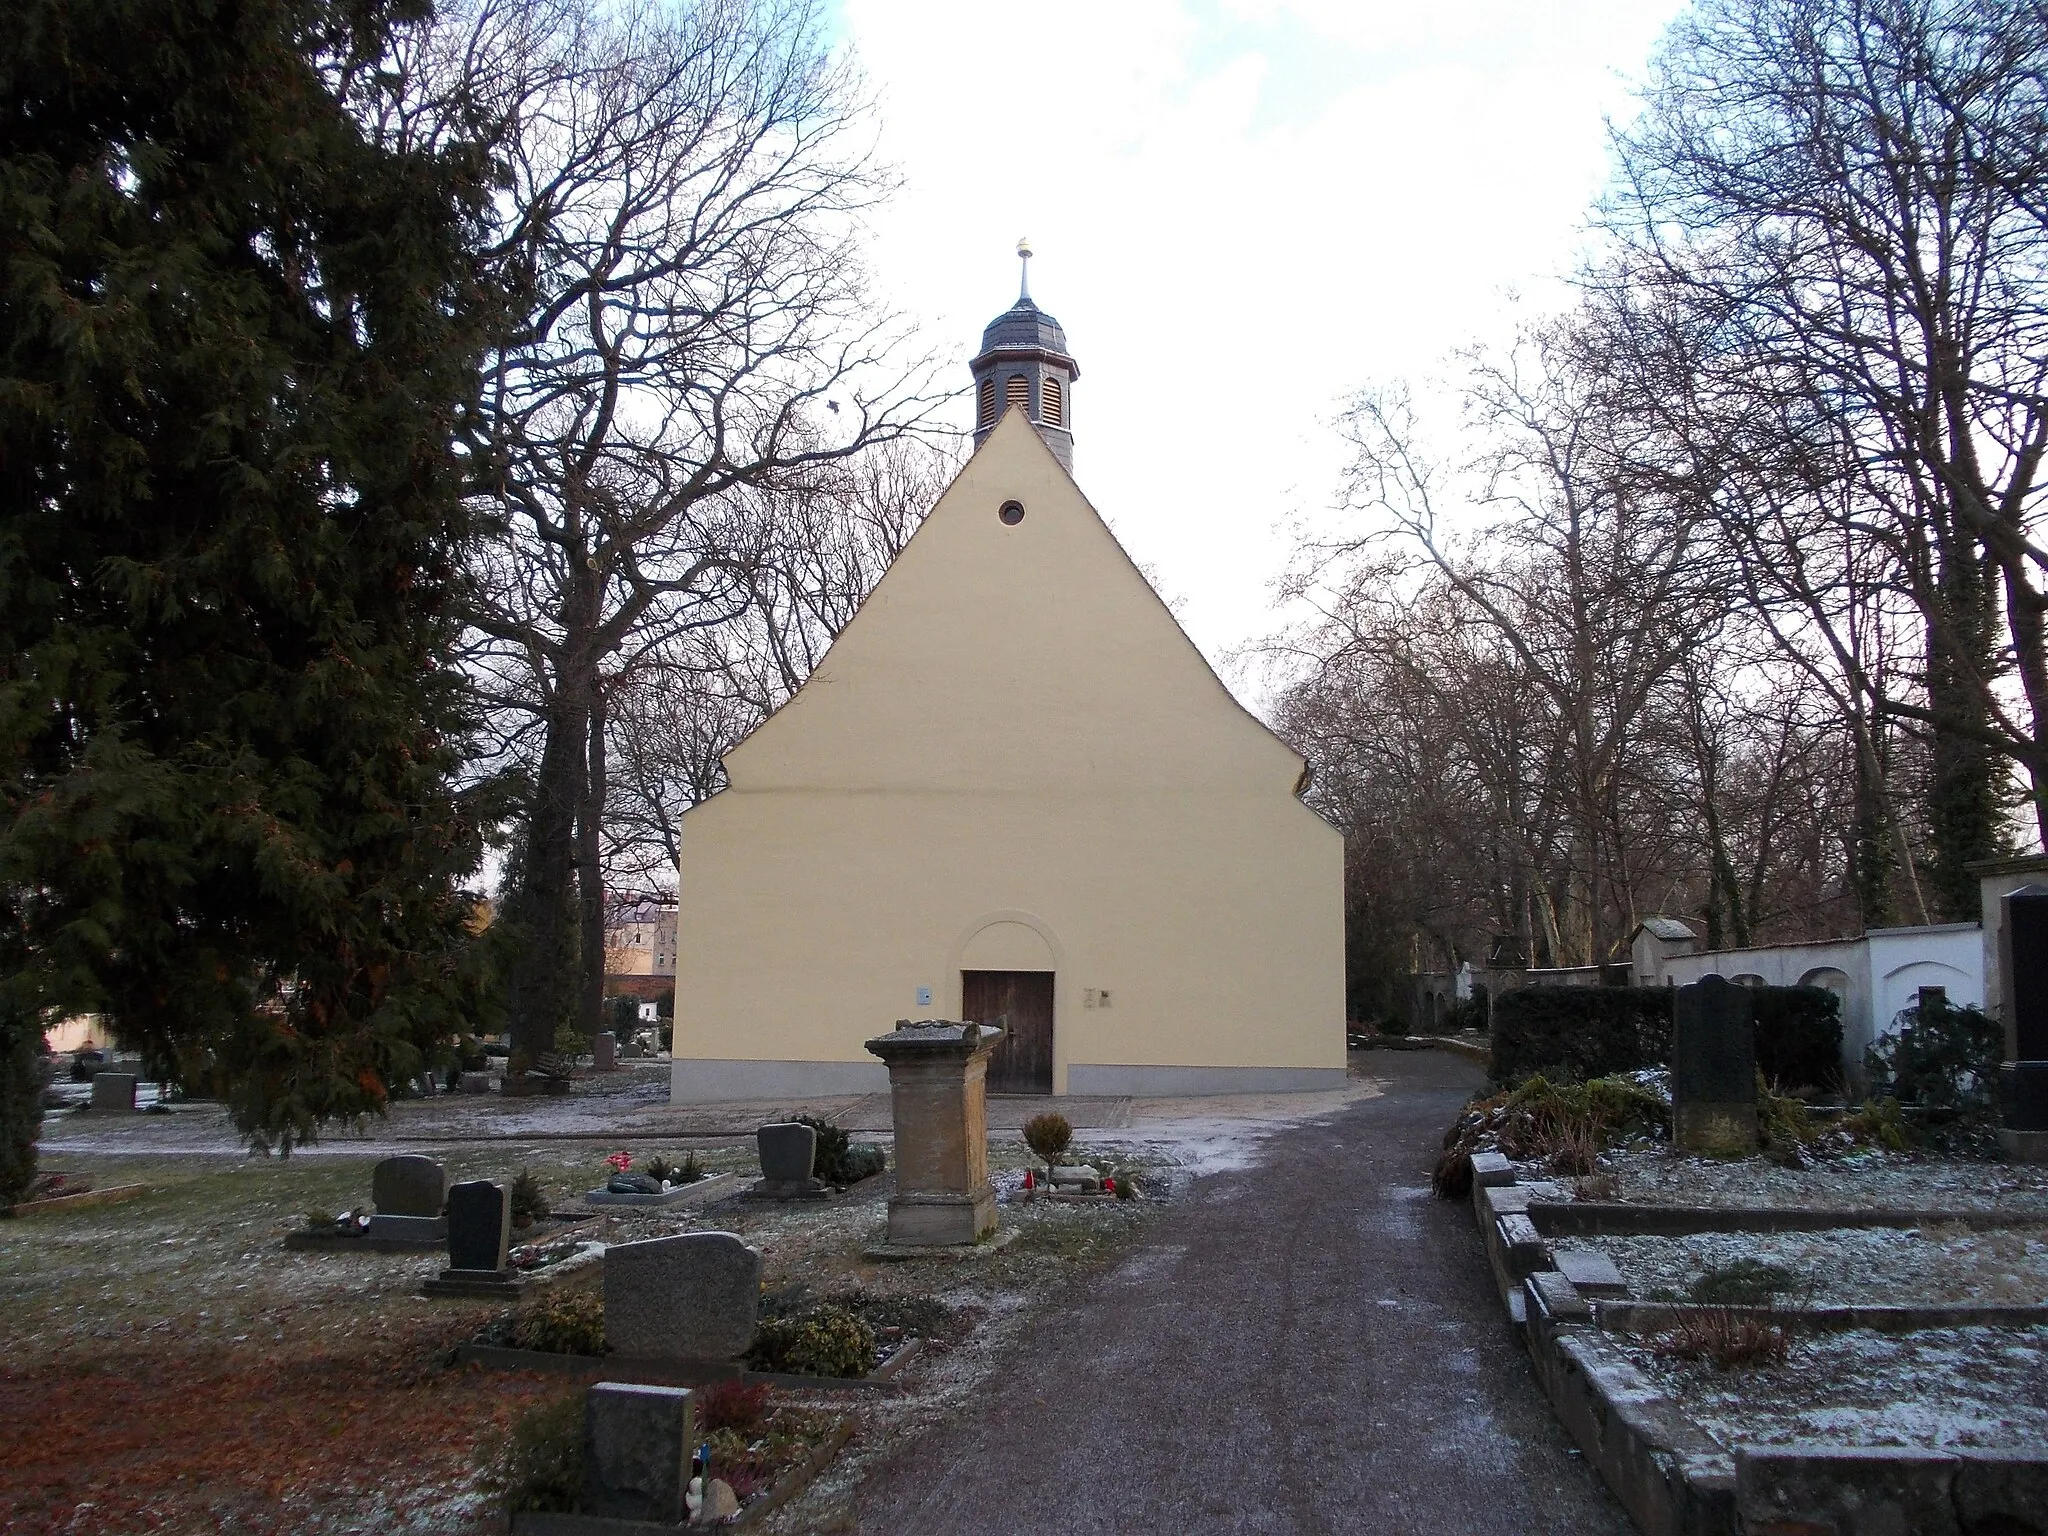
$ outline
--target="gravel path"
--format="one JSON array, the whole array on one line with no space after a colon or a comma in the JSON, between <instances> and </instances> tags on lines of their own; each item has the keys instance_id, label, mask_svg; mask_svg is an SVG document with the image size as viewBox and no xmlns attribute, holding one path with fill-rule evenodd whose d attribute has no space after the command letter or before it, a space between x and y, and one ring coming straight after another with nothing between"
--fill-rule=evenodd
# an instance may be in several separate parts
<instances>
[{"instance_id":1,"label":"gravel path","mask_svg":"<svg viewBox=\"0 0 2048 1536\"><path fill-rule=\"evenodd\" d=\"M979 1403L878 1470L862 1489L857 1529L889 1536L986 1531L1013 1533L1287 1532L1466 1533L1553 1531L1622 1536L1634 1529L1554 1420L1494 1297L1468 1207L1429 1199L1425 1182L1444 1126L1480 1080L1480 1069L1446 1054L1377 1054L1371 1068L1389 1079L1386 1094L1273 1136L1254 1166L1203 1180L1081 1304L1037 1323Z\"/></svg>"}]
</instances>

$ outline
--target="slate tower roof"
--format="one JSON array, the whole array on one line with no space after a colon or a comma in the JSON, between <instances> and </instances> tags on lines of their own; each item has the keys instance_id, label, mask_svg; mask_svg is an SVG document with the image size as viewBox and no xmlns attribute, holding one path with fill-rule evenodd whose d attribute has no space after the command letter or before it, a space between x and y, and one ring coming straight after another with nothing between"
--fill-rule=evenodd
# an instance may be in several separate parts
<instances>
[{"instance_id":1,"label":"slate tower roof","mask_svg":"<svg viewBox=\"0 0 2048 1536\"><path fill-rule=\"evenodd\" d=\"M1023 267L1018 301L985 327L979 354L969 364L975 383L976 417L974 441L978 448L1002 414L1013 408L1022 409L1068 473L1072 474L1071 387L1079 372L1059 322L1034 304L1028 292L1029 244L1021 239L1017 250Z\"/></svg>"}]
</instances>

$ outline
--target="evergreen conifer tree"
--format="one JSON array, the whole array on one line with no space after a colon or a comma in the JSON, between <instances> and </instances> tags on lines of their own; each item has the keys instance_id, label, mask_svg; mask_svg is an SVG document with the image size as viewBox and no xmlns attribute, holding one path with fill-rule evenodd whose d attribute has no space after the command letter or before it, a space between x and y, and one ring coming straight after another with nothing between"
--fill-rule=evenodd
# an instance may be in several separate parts
<instances>
[{"instance_id":1,"label":"evergreen conifer tree","mask_svg":"<svg viewBox=\"0 0 2048 1536\"><path fill-rule=\"evenodd\" d=\"M0 33L0 949L0 1020L100 1009L121 1041L224 1093L254 1141L288 1147L326 1122L374 1113L460 1021L471 905L458 884L476 865L479 816L451 786L466 723L447 610L466 536L452 438L475 388L480 316L470 254L486 191L487 157L470 146L421 146L388 136L389 45L424 9L394 0L16 0Z\"/></svg>"}]
</instances>

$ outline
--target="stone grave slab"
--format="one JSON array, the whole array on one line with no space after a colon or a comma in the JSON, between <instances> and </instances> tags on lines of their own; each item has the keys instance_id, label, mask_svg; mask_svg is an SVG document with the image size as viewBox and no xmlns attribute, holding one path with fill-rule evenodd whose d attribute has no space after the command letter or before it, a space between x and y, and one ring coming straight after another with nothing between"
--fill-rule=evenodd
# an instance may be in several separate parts
<instances>
[{"instance_id":1,"label":"stone grave slab","mask_svg":"<svg viewBox=\"0 0 2048 1536\"><path fill-rule=\"evenodd\" d=\"M751 1343L760 1299L761 1252L731 1233L697 1232L610 1246L603 1257L606 1343L614 1353L633 1358L696 1361L724 1361L738 1358Z\"/></svg>"},{"instance_id":2,"label":"stone grave slab","mask_svg":"<svg viewBox=\"0 0 2048 1536\"><path fill-rule=\"evenodd\" d=\"M1629 1294L1626 1282L1614 1261L1606 1254L1593 1249L1565 1248L1554 1251L1553 1260L1557 1271L1562 1274L1583 1294L1604 1297L1625 1297Z\"/></svg>"}]
</instances>

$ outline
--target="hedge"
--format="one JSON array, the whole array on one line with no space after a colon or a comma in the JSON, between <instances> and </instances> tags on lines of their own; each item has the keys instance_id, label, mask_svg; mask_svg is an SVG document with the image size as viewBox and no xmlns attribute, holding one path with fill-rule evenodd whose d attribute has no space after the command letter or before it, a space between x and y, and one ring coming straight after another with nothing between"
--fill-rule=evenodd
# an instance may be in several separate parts
<instances>
[{"instance_id":1,"label":"hedge","mask_svg":"<svg viewBox=\"0 0 2048 1536\"><path fill-rule=\"evenodd\" d=\"M1834 1093L1842 1086L1841 1060L1843 1033L1839 999L1827 989L1810 986L1758 988L1753 993L1757 1065L1766 1082L1784 1090L1810 1089Z\"/></svg>"},{"instance_id":2,"label":"hedge","mask_svg":"<svg viewBox=\"0 0 2048 1536\"><path fill-rule=\"evenodd\" d=\"M1494 1000L1492 1010L1493 1072L1498 1081L1514 1084L1534 1075L1578 1081L1665 1064L1669 1060L1672 1010L1670 988L1604 987L1525 987L1506 992Z\"/></svg>"},{"instance_id":3,"label":"hedge","mask_svg":"<svg viewBox=\"0 0 2048 1536\"><path fill-rule=\"evenodd\" d=\"M1669 1064L1673 988L1609 987L1529 987L1506 992L1493 1001L1493 1070L1496 1081L1515 1084L1534 1075L1576 1081ZM1785 1089L1831 1090L1839 1086L1842 1031L1838 999L1825 989L1814 987L1766 987L1753 989L1757 1060L1765 1081Z\"/></svg>"}]
</instances>

